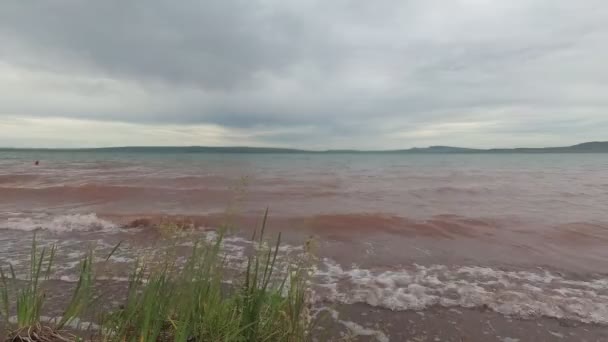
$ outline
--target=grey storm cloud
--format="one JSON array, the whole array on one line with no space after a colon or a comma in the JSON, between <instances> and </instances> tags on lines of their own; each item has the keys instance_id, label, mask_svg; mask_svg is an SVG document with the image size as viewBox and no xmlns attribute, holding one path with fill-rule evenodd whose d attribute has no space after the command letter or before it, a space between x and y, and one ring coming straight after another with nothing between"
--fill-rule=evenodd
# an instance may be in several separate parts
<instances>
[{"instance_id":1,"label":"grey storm cloud","mask_svg":"<svg viewBox=\"0 0 608 342\"><path fill-rule=\"evenodd\" d=\"M605 66L608 55L608 3L602 0L573 1L565 0L476 0L284 1L272 0L176 1L85 1L77 0L37 1L7 0L0 2L0 118L72 119L172 127L212 124L239 136L250 135L253 143L282 145L379 148L441 143L471 146L481 145L552 144L556 142L601 139L608 130L608 70Z\"/></svg>"}]
</instances>

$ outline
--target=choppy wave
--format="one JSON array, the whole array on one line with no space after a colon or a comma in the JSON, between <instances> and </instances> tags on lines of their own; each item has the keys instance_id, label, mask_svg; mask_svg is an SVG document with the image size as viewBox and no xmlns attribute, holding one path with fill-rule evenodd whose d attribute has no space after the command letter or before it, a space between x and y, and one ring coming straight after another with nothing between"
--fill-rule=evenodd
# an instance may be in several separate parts
<instances>
[{"instance_id":1,"label":"choppy wave","mask_svg":"<svg viewBox=\"0 0 608 342\"><path fill-rule=\"evenodd\" d=\"M0 174L0 185L13 184L21 184L36 181L40 178L40 176L33 174L12 174L8 173L10 174Z\"/></svg>"},{"instance_id":2,"label":"choppy wave","mask_svg":"<svg viewBox=\"0 0 608 342\"><path fill-rule=\"evenodd\" d=\"M313 272L314 285L317 302L331 302L349 304L362 303L395 311L415 310L420 311L436 306L487 309L505 315L525 319L544 317L571 320L585 323L608 324L608 277L602 276L580 278L540 268L532 269L508 270L472 265L453 266L439 265L415 265L400 269L367 269L354 266L344 267L332 259L323 258ZM244 246L252 244L249 240L232 236L224 239L222 248L231 257L226 259L243 268L242 262L246 259ZM280 260L288 254L302 252L302 247L284 244L280 251ZM373 336L380 340L384 339L374 331L360 330L359 334ZM213 232L207 232L207 238L213 240L215 236Z\"/></svg>"},{"instance_id":3,"label":"choppy wave","mask_svg":"<svg viewBox=\"0 0 608 342\"><path fill-rule=\"evenodd\" d=\"M25 231L32 231L41 229L56 232L92 231L103 231L107 232L112 231L118 228L116 224L99 218L95 213L88 214L70 214L54 216L45 215L34 217L10 217L5 221L0 223L0 229L7 229Z\"/></svg>"},{"instance_id":4,"label":"choppy wave","mask_svg":"<svg viewBox=\"0 0 608 342\"><path fill-rule=\"evenodd\" d=\"M472 265L451 266L441 265L413 265L398 269L380 268L368 269L355 266L346 267L329 258L323 258L312 273L316 301L320 306L327 302L348 304L363 303L376 307L397 311L413 310L418 311L434 307L457 307L492 310L498 313L525 319L545 317L608 325L608 276L589 275L582 278L541 269L506 270ZM44 229L53 232L80 231L111 231L117 228L115 224L99 218L94 214L78 215L73 214L53 217L13 218L0 225L0 229L10 229L26 231ZM222 248L230 267L240 271L245 267L247 250L257 246L247 239L234 236L224 237ZM127 264L132 263L138 253L158 252L150 245L150 250L134 245L127 244L110 260L115 264L123 264L120 269L128 270ZM73 240L69 243L72 252L65 261L70 267L61 268L60 281L75 281L70 270L75 268L80 255L74 248L75 244ZM279 255L279 263L288 262L290 257L302 251L302 247L282 244ZM27 257L27 248L15 248L19 255L9 253L4 256L18 262L24 262ZM115 281L125 281L125 272L109 275L105 279ZM202 232L208 241L213 241L217 236L214 231ZM374 336L380 340L384 337L372 331L360 330L360 334ZM187 240L180 246L187 248L193 243ZM28 242L14 242L25 246ZM112 245L106 245L104 249L111 249Z\"/></svg>"},{"instance_id":5,"label":"choppy wave","mask_svg":"<svg viewBox=\"0 0 608 342\"><path fill-rule=\"evenodd\" d=\"M573 320L586 323L608 324L608 278L598 278L590 280L569 279L561 275L542 270L536 271L506 271L485 267L473 266L451 267L441 265L425 266L416 265L412 269L392 270L372 270L353 267L345 268L326 258L317 274L320 281L320 299L350 304L355 303L363 303L396 311L411 310L423 310L433 306L475 308L490 309L499 313L526 319L545 317Z\"/></svg>"}]
</instances>

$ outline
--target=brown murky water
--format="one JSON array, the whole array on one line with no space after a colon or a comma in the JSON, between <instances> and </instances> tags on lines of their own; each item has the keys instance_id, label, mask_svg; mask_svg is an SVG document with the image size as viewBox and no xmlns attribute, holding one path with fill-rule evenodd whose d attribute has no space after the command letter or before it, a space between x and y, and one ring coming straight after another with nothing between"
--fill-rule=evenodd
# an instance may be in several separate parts
<instances>
[{"instance_id":1,"label":"brown murky water","mask_svg":"<svg viewBox=\"0 0 608 342\"><path fill-rule=\"evenodd\" d=\"M127 241L112 261L115 265L106 281L119 287L137 253L154 250L160 239L148 226L168 219L198 226L201 234L229 220L238 227L225 247L238 258L254 225L266 206L271 210L270 231L286 233L285 254L295 250L309 236L315 237L319 262L315 277L316 307L332 324L323 324L327 336L351 335L361 340L384 341L607 341L608 319L608 155L348 155L264 155L80 153L1 152L0 157L0 260L18 266L26 262L32 230L38 230L43 243L56 242L64 253L57 275L58 284L70 285L79 256L93 243L102 252L121 240ZM41 166L34 166L32 160L41 160Z\"/></svg>"}]
</instances>

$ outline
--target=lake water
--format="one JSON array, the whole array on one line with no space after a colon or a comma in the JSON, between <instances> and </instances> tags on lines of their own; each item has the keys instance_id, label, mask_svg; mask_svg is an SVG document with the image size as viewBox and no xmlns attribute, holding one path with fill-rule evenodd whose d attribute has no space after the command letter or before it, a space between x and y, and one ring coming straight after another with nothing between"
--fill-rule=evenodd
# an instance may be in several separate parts
<instances>
[{"instance_id":1,"label":"lake water","mask_svg":"<svg viewBox=\"0 0 608 342\"><path fill-rule=\"evenodd\" d=\"M155 248L157 233L145 227L166 220L186 222L200 228L201 234L229 220L237 226L227 243L238 254L265 208L270 209L269 234L285 233L287 252L294 251L310 236L316 241L318 260L315 281L316 307L331 314L340 329L335 334L351 334L362 340L471 340L475 341L584 340L608 341L608 154L170 154L151 151L142 153L17 151L0 152L0 262L26 265L32 233L36 230L44 243L56 242L66 252L56 278L69 283L81 254L93 241L100 250L109 249L119 240L127 243L115 257L115 280L119 283L137 253Z\"/></svg>"}]
</instances>

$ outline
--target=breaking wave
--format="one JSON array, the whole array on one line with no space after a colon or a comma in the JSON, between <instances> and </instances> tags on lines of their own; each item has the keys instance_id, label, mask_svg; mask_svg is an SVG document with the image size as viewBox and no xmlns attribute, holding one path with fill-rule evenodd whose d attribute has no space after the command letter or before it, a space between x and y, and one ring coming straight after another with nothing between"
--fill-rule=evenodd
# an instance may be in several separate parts
<instances>
[{"instance_id":1,"label":"breaking wave","mask_svg":"<svg viewBox=\"0 0 608 342\"><path fill-rule=\"evenodd\" d=\"M329 259L324 259L321 268L317 271L319 300L332 301L348 304L363 303L396 311L413 310L422 310L435 306L489 309L502 314L527 319L542 317L573 320L586 323L608 324L608 278L600 278L589 280L574 280L545 270L533 271L505 271L486 267L472 266L451 267L440 265L424 266L416 265L411 269L376 271L354 267L346 269Z\"/></svg>"},{"instance_id":2,"label":"breaking wave","mask_svg":"<svg viewBox=\"0 0 608 342\"><path fill-rule=\"evenodd\" d=\"M45 230L56 232L92 231L112 231L118 228L116 224L99 218L93 213L88 214L70 214L54 216L48 215L43 215L35 217L10 217L5 221L0 223L0 229L7 229L24 231Z\"/></svg>"}]
</instances>

